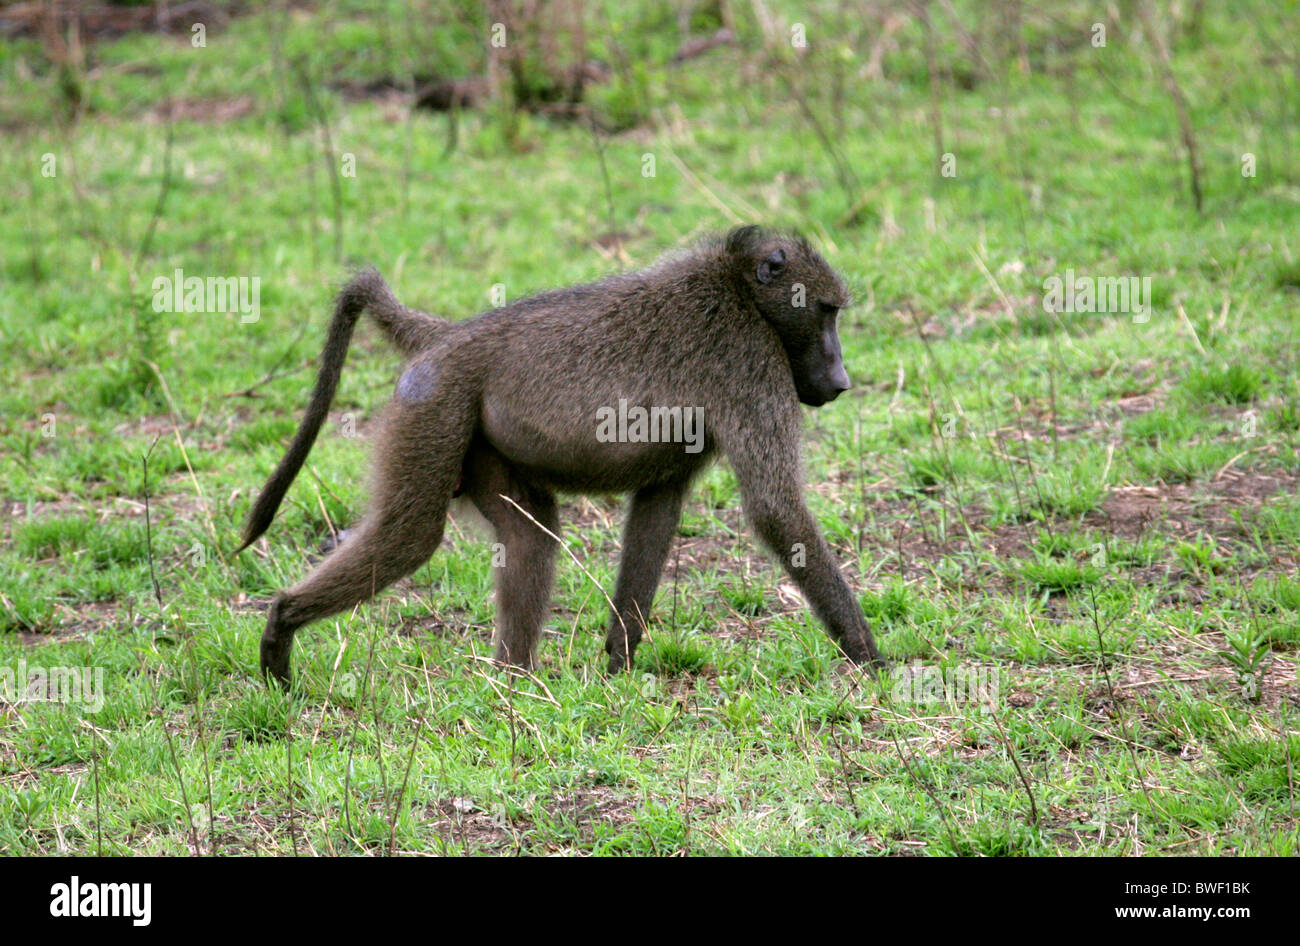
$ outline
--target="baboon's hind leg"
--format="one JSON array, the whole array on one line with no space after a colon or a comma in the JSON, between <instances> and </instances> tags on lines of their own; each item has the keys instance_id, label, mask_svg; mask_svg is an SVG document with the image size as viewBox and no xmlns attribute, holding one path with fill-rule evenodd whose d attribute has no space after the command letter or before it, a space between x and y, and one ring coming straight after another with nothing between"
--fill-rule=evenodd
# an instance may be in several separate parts
<instances>
[{"instance_id":1,"label":"baboon's hind leg","mask_svg":"<svg viewBox=\"0 0 1300 946\"><path fill-rule=\"evenodd\" d=\"M357 528L304 579L275 597L270 610L260 649L261 670L269 679L288 685L291 648L295 631L308 623L355 606L426 562L442 539L448 505L458 481L475 420L474 410L464 397L436 400L436 391L416 404L394 401L376 442L371 508Z\"/></svg>"},{"instance_id":2,"label":"baboon's hind leg","mask_svg":"<svg viewBox=\"0 0 1300 946\"><path fill-rule=\"evenodd\" d=\"M491 447L481 443L472 450L466 465L467 493L494 529L504 557L496 571L497 616L495 658L498 663L530 669L535 665L537 645L550 602L558 543L538 525L554 534L559 526L555 498L548 489L528 481ZM520 507L501 499L504 494Z\"/></svg>"},{"instance_id":3,"label":"baboon's hind leg","mask_svg":"<svg viewBox=\"0 0 1300 946\"><path fill-rule=\"evenodd\" d=\"M623 547L614 599L607 635L608 671L614 673L630 668L637 646L645 630L656 589L679 522L688 480L681 480L645 488L633 495L625 525Z\"/></svg>"}]
</instances>

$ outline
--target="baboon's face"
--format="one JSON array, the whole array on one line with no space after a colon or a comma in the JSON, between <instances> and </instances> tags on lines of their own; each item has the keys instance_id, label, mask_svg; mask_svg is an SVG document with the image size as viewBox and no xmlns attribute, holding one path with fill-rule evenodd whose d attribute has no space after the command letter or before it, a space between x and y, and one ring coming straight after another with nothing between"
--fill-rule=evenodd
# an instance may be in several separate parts
<instances>
[{"instance_id":1,"label":"baboon's face","mask_svg":"<svg viewBox=\"0 0 1300 946\"><path fill-rule=\"evenodd\" d=\"M759 245L749 257L751 268L748 276L760 312L777 331L788 355L798 396L801 402L816 407L829 402L851 386L844 366L836 325L838 313L849 301L848 292L841 279L822 258L802 242L782 239Z\"/></svg>"}]
</instances>

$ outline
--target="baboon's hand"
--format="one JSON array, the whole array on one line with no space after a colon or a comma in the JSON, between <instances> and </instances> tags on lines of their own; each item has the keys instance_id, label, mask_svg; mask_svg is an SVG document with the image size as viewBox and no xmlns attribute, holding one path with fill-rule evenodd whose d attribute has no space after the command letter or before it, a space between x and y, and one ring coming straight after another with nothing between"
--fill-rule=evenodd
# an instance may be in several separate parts
<instances>
[{"instance_id":1,"label":"baboon's hand","mask_svg":"<svg viewBox=\"0 0 1300 946\"><path fill-rule=\"evenodd\" d=\"M607 667L607 673L611 675L622 673L631 669L631 662L626 653L621 654L614 652L609 655Z\"/></svg>"}]
</instances>

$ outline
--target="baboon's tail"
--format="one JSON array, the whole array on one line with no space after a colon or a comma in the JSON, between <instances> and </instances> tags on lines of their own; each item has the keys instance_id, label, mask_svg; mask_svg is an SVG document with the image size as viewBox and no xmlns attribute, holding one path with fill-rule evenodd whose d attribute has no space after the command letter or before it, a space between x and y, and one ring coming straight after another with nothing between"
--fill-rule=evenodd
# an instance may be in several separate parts
<instances>
[{"instance_id":1,"label":"baboon's tail","mask_svg":"<svg viewBox=\"0 0 1300 946\"><path fill-rule=\"evenodd\" d=\"M365 295L365 308L397 349L408 357L431 347L451 323L446 320L406 306L400 303L382 277L373 267L368 267L357 274L344 292L354 288Z\"/></svg>"},{"instance_id":2,"label":"baboon's tail","mask_svg":"<svg viewBox=\"0 0 1300 946\"><path fill-rule=\"evenodd\" d=\"M264 533L269 526L286 492L303 465L326 417L337 387L354 327L362 312L368 310L398 349L408 356L429 347L450 323L401 305L376 269L368 267L356 275L339 293L322 356L317 380L308 408L288 450L255 502L245 527L242 543L236 553L247 547Z\"/></svg>"}]
</instances>

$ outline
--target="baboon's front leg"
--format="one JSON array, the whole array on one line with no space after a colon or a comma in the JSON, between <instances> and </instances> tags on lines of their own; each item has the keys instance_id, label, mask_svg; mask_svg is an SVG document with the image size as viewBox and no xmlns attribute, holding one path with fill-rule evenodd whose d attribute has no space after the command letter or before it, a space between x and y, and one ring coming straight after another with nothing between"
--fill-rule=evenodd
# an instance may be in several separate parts
<instances>
[{"instance_id":1,"label":"baboon's front leg","mask_svg":"<svg viewBox=\"0 0 1300 946\"><path fill-rule=\"evenodd\" d=\"M765 545L779 557L788 574L796 583L819 619L847 657L859 664L879 665L883 663L862 610L847 582L832 551L821 535L814 519L800 497L794 496L782 501L774 497L755 497L746 493L744 503L746 516Z\"/></svg>"},{"instance_id":2,"label":"baboon's front leg","mask_svg":"<svg viewBox=\"0 0 1300 946\"><path fill-rule=\"evenodd\" d=\"M688 479L644 489L633 495L625 527L622 555L605 649L609 655L608 670L613 673L630 668L636 648L645 630L651 606L680 517L683 500L688 486Z\"/></svg>"},{"instance_id":3,"label":"baboon's front leg","mask_svg":"<svg viewBox=\"0 0 1300 946\"><path fill-rule=\"evenodd\" d=\"M745 516L761 540L776 555L844 654L856 663L878 665L883 663L864 615L835 558L803 500L797 442L781 434L779 430L747 417L745 423L737 425L727 452L738 479Z\"/></svg>"},{"instance_id":4,"label":"baboon's front leg","mask_svg":"<svg viewBox=\"0 0 1300 946\"><path fill-rule=\"evenodd\" d=\"M550 603L558 542L542 528L555 534L559 525L555 498L549 490L525 480L490 446L478 443L472 451L466 465L466 489L475 504L492 525L500 545L500 562L495 559L497 608L495 659L499 664L530 669L535 666L537 645Z\"/></svg>"}]
</instances>

